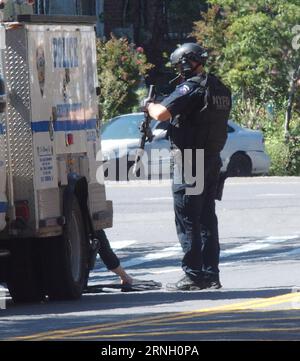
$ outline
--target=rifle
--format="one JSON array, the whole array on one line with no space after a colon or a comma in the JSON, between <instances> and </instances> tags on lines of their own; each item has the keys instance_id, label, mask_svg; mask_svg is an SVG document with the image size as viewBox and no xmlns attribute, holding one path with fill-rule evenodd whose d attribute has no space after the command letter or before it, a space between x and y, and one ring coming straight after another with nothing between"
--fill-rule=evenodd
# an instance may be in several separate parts
<instances>
[{"instance_id":1,"label":"rifle","mask_svg":"<svg viewBox=\"0 0 300 361\"><path fill-rule=\"evenodd\" d=\"M151 118L145 106L144 109L144 116L145 118L140 127L141 137L139 144L139 147L137 151L134 165L133 170L133 174L136 175L137 171L137 166L141 159L144 153L145 145L147 141L152 142L154 137L150 126L151 120ZM149 93L147 98L144 100L144 104L146 105L153 100L153 99L155 95L155 87L154 85L150 85Z\"/></svg>"}]
</instances>

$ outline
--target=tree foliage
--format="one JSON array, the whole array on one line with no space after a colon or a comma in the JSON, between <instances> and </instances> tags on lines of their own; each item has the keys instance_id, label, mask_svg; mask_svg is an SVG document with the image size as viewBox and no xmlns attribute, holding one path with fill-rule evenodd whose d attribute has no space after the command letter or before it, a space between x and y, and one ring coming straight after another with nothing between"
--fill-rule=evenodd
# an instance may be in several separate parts
<instances>
[{"instance_id":1,"label":"tree foliage","mask_svg":"<svg viewBox=\"0 0 300 361\"><path fill-rule=\"evenodd\" d=\"M117 39L114 35L110 40L106 42L101 40L97 41L97 60L98 74L101 92L100 99L100 105L103 119L107 120L119 114L131 112L139 101L138 90L140 84L143 78L152 67L147 61L143 48L140 47L136 48L134 44L130 44L126 38Z\"/></svg>"},{"instance_id":2,"label":"tree foliage","mask_svg":"<svg viewBox=\"0 0 300 361\"><path fill-rule=\"evenodd\" d=\"M300 76L300 57L299 46L295 46L295 27L300 29L300 0L294 0L220 0L210 0L211 5L207 12L202 14L202 19L195 23L193 34L199 42L209 49L210 57L208 65L211 71L218 75L231 86L234 96L234 104L233 115L235 120L250 127L259 128L265 132L267 149L272 159L271 174L284 175L300 175L300 135L299 112Z\"/></svg>"},{"instance_id":3,"label":"tree foliage","mask_svg":"<svg viewBox=\"0 0 300 361\"><path fill-rule=\"evenodd\" d=\"M207 12L202 14L203 19L195 23L193 34L197 40L209 49L211 54L210 65L211 69L225 80L232 88L238 100L242 103L246 113L253 113L254 118L258 116L267 103L272 103L276 107L282 107L287 98L292 75L300 64L300 54L292 47L292 43L294 35L291 28L300 23L300 0L258 0L254 2L249 0L211 0L212 7Z\"/></svg>"}]
</instances>

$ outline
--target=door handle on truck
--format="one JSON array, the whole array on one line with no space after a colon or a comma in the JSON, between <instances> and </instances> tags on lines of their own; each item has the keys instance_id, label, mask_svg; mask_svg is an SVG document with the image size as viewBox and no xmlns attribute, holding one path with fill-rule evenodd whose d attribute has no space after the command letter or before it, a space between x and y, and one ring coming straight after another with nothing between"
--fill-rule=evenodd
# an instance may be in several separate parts
<instances>
[{"instance_id":1,"label":"door handle on truck","mask_svg":"<svg viewBox=\"0 0 300 361\"><path fill-rule=\"evenodd\" d=\"M96 129L97 137L100 138L101 128L101 120L98 115L96 118Z\"/></svg>"},{"instance_id":2,"label":"door handle on truck","mask_svg":"<svg viewBox=\"0 0 300 361\"><path fill-rule=\"evenodd\" d=\"M57 120L57 109L56 107L52 107L52 112L49 123L49 130L50 140L53 141L54 139L54 122L58 121Z\"/></svg>"}]
</instances>

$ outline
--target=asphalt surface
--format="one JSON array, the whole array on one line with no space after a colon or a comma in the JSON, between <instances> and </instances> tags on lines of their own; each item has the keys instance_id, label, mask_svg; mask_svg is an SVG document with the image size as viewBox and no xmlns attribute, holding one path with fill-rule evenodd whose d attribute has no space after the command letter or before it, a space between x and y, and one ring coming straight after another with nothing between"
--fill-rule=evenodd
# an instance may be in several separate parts
<instances>
[{"instance_id":1,"label":"asphalt surface","mask_svg":"<svg viewBox=\"0 0 300 361\"><path fill-rule=\"evenodd\" d=\"M107 198L114 201L114 227L107 231L107 235L125 267L133 277L143 280L153 280L162 282L163 288L159 290L125 293L108 286L118 279L105 270L99 259L90 279L90 285L101 285L98 291L85 294L80 301L47 303L36 305L14 305L8 295L0 301L6 303L6 309L0 311L0 340L85 340L118 341L141 340L153 341L248 340L300 340L300 235L300 178L264 178L232 179L227 182L223 201L217 205L221 243L221 279L223 286L222 290L185 292L168 292L165 288L166 283L175 281L183 275L180 269L181 253L175 231L170 184L166 181L161 184L136 183L126 184L107 184Z\"/></svg>"}]
</instances>

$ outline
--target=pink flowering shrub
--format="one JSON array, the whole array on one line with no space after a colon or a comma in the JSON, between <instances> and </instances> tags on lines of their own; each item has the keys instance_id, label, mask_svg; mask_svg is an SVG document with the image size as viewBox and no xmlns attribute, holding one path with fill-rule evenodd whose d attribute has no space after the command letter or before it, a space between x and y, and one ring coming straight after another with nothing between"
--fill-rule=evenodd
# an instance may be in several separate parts
<instances>
[{"instance_id":1,"label":"pink flowering shrub","mask_svg":"<svg viewBox=\"0 0 300 361\"><path fill-rule=\"evenodd\" d=\"M101 94L99 99L102 115L104 121L118 115L132 112L136 108L140 101L137 91L142 80L153 66L147 62L146 56L142 47L136 48L134 44L129 44L128 40L124 38L118 39L112 35L112 38L106 42L99 40L97 44L97 61L99 81L101 90Z\"/></svg>"}]
</instances>

